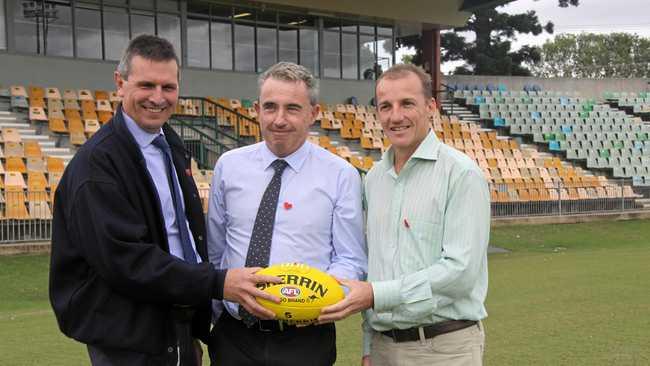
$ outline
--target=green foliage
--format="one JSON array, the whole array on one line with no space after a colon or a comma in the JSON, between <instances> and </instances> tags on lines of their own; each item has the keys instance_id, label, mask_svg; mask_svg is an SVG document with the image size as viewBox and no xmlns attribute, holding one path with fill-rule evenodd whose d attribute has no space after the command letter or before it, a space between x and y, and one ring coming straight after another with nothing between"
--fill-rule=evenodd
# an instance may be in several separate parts
<instances>
[{"instance_id":1,"label":"green foliage","mask_svg":"<svg viewBox=\"0 0 650 366\"><path fill-rule=\"evenodd\" d=\"M546 42L542 48L542 61L534 66L534 75L541 77L568 77L591 78L622 78L637 77L641 78L650 77L650 38L643 38L635 34L623 33L600 34L586 33L576 34L564 34L556 36L554 40Z\"/></svg>"},{"instance_id":2,"label":"green foliage","mask_svg":"<svg viewBox=\"0 0 650 366\"><path fill-rule=\"evenodd\" d=\"M541 51L539 47L531 46L525 46L516 51L511 51L511 41L519 34L529 34L538 35L544 32L553 33L554 27L552 22L542 25L534 11L512 15L500 12L494 7L486 7L474 11L465 26L454 28L452 32L441 34L442 62L463 60L465 64L455 69L454 74L493 75L506 75L527 76L532 75L529 66L535 64L541 60ZM415 47L416 53L411 60L414 64L423 65L423 59L420 34L397 39L399 47ZM559 7L579 6L579 0L558 0ZM474 34L474 41L469 41L461 32L469 32Z\"/></svg>"}]
</instances>

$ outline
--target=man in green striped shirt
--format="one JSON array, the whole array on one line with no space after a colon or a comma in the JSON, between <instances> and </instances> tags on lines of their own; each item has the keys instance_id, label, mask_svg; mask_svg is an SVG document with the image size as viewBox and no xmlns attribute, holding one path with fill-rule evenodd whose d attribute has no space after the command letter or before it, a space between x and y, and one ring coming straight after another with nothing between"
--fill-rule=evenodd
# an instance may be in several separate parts
<instances>
[{"instance_id":1,"label":"man in green striped shirt","mask_svg":"<svg viewBox=\"0 0 650 366\"><path fill-rule=\"evenodd\" d=\"M481 321L487 314L484 305L488 284L487 255L490 221L489 191L481 170L470 158L458 151L441 143L431 129L430 121L435 108L430 77L420 68L410 65L395 65L380 76L376 88L379 121L392 146L366 176L365 197L367 204L367 239L369 258L368 282L340 280L349 290L348 296L339 303L322 310L321 322L338 320L364 309L364 365L482 365L485 337Z\"/></svg>"}]
</instances>

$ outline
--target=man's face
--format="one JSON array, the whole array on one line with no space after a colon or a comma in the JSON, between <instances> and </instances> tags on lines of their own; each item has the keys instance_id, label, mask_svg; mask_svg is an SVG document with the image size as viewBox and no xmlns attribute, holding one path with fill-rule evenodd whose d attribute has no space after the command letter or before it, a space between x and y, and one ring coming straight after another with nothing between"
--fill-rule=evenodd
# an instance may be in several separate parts
<instances>
[{"instance_id":1,"label":"man's face","mask_svg":"<svg viewBox=\"0 0 650 366\"><path fill-rule=\"evenodd\" d=\"M303 82L295 82L285 81L269 78L263 84L260 91L259 103L255 107L257 112L263 138L271 151L278 157L285 157L296 151L306 140L310 127L318 114L319 105L311 106L307 85Z\"/></svg>"},{"instance_id":2,"label":"man's face","mask_svg":"<svg viewBox=\"0 0 650 366\"><path fill-rule=\"evenodd\" d=\"M430 116L435 106L434 99L425 98L420 79L413 73L409 72L403 76L396 78L385 78L380 81L376 89L378 104L378 117L385 133L396 151L402 151L412 154L427 135L430 127Z\"/></svg>"},{"instance_id":3,"label":"man's face","mask_svg":"<svg viewBox=\"0 0 650 366\"><path fill-rule=\"evenodd\" d=\"M131 60L128 80L121 77L119 73L115 71L115 80L118 94L122 99L122 106L124 110L142 129L151 133L156 133L169 118L175 110L178 98L179 89L178 76L178 66L175 60L158 62L146 59L136 55Z\"/></svg>"}]
</instances>

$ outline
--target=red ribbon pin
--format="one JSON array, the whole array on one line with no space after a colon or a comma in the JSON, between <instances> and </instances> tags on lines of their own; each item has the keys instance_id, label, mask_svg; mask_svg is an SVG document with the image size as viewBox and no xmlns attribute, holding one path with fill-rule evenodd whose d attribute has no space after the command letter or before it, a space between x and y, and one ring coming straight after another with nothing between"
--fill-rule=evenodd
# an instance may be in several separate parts
<instances>
[{"instance_id":1,"label":"red ribbon pin","mask_svg":"<svg viewBox=\"0 0 650 366\"><path fill-rule=\"evenodd\" d=\"M284 209L287 210L291 209L293 207L292 203L288 202L285 201L283 205L284 205Z\"/></svg>"}]
</instances>

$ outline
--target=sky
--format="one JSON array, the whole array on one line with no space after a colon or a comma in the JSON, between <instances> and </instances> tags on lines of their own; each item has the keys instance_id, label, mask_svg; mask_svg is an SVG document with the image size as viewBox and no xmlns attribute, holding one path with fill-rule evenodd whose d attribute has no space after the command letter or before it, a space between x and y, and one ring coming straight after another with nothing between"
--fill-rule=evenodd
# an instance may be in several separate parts
<instances>
[{"instance_id":1,"label":"sky","mask_svg":"<svg viewBox=\"0 0 650 366\"><path fill-rule=\"evenodd\" d=\"M533 10L537 13L540 23L544 26L549 20L555 24L555 31L553 35L543 33L537 36L520 34L513 43L514 50L526 44L541 46L545 41L550 40L556 35L566 33L578 34L582 32L601 33L623 32L634 33L644 37L650 37L650 0L581 0L578 7L559 8L557 0L516 0L498 9L511 14L515 14ZM448 73L461 63L446 63L441 66L443 72Z\"/></svg>"}]
</instances>

